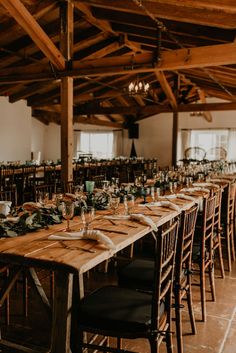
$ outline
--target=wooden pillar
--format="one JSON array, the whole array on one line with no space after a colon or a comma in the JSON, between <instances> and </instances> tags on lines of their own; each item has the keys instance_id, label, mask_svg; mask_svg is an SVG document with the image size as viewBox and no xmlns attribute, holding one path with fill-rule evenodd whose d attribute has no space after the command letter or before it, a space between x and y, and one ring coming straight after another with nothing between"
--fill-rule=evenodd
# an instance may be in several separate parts
<instances>
[{"instance_id":1,"label":"wooden pillar","mask_svg":"<svg viewBox=\"0 0 236 353\"><path fill-rule=\"evenodd\" d=\"M178 113L179 112L175 111L173 113L173 118L172 135L172 164L174 167L177 163L177 145L178 127Z\"/></svg>"},{"instance_id":2,"label":"wooden pillar","mask_svg":"<svg viewBox=\"0 0 236 353\"><path fill-rule=\"evenodd\" d=\"M63 77L61 80L61 177L63 182L72 181L73 179L73 166L72 162L73 158L73 145L74 141L73 132L73 77ZM70 0L60 1L60 21L61 26L60 39L60 48L62 53L67 61L67 68L69 67L71 62L73 51L73 4Z\"/></svg>"}]
</instances>

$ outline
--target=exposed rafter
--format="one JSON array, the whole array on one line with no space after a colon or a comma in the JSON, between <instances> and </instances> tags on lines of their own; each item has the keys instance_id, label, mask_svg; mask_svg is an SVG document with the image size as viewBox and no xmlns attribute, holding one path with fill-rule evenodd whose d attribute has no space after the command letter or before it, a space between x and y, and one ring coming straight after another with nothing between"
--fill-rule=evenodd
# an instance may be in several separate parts
<instances>
[{"instance_id":1,"label":"exposed rafter","mask_svg":"<svg viewBox=\"0 0 236 353\"><path fill-rule=\"evenodd\" d=\"M50 61L54 64L57 69L61 70L65 69L65 61L64 57L44 31L34 18L29 12L26 8L21 2L20 0L1 0L1 4L7 9L12 16L24 29L32 39L35 43Z\"/></svg>"}]
</instances>

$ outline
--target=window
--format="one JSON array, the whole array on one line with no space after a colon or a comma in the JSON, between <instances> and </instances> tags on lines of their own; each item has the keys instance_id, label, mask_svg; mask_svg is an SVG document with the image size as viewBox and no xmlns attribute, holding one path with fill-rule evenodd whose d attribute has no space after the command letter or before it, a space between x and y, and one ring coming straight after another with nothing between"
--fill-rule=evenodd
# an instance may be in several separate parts
<instances>
[{"instance_id":1,"label":"window","mask_svg":"<svg viewBox=\"0 0 236 353\"><path fill-rule=\"evenodd\" d=\"M109 159L113 158L113 132L81 132L80 137L80 151L81 151L85 153L90 153L96 158L100 159L104 158L105 159Z\"/></svg>"},{"instance_id":2,"label":"window","mask_svg":"<svg viewBox=\"0 0 236 353\"><path fill-rule=\"evenodd\" d=\"M229 129L224 129L226 130L193 130L191 131L190 144L191 147L197 146L203 148L207 153L207 151L211 151L213 148L220 147L226 150L227 152L228 139L228 135Z\"/></svg>"},{"instance_id":3,"label":"window","mask_svg":"<svg viewBox=\"0 0 236 353\"><path fill-rule=\"evenodd\" d=\"M201 160L204 158L208 160L223 160L236 161L236 129L214 129L188 130L184 129L181 130L179 146L179 152L182 151L182 158L187 158Z\"/></svg>"}]
</instances>

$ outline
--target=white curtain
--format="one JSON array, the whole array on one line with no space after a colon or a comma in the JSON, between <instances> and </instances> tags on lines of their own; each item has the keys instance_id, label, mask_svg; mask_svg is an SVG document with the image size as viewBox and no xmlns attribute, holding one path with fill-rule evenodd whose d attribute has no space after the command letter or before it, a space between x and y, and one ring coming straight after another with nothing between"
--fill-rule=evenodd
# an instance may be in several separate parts
<instances>
[{"instance_id":1,"label":"white curtain","mask_svg":"<svg viewBox=\"0 0 236 353\"><path fill-rule=\"evenodd\" d=\"M228 161L236 161L236 129L231 129L229 130L228 141L227 158Z\"/></svg>"},{"instance_id":2,"label":"white curtain","mask_svg":"<svg viewBox=\"0 0 236 353\"><path fill-rule=\"evenodd\" d=\"M184 154L186 149L189 147L190 147L191 131L191 130L186 129L182 129L181 132L181 145L180 143L181 149L181 158L185 158L185 154Z\"/></svg>"},{"instance_id":3,"label":"white curtain","mask_svg":"<svg viewBox=\"0 0 236 353\"><path fill-rule=\"evenodd\" d=\"M123 146L122 135L122 130L117 130L113 131L113 157L117 157L122 155Z\"/></svg>"},{"instance_id":4,"label":"white curtain","mask_svg":"<svg viewBox=\"0 0 236 353\"><path fill-rule=\"evenodd\" d=\"M81 131L77 130L78 131L74 131L74 157L77 159L79 157L78 153L80 149L80 141Z\"/></svg>"}]
</instances>

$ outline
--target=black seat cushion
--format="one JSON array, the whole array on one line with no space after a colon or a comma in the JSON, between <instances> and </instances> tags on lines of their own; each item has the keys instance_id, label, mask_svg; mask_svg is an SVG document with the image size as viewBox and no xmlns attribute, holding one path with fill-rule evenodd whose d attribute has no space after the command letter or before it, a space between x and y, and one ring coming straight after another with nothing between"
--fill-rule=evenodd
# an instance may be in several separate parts
<instances>
[{"instance_id":1,"label":"black seat cushion","mask_svg":"<svg viewBox=\"0 0 236 353\"><path fill-rule=\"evenodd\" d=\"M150 328L151 318L151 307L152 295L148 293L140 292L131 289L114 286L105 286L84 297L79 304L79 317L78 324L93 329L97 328L110 332L114 331L123 333L127 332L127 336L130 333L136 334L134 333L146 332ZM160 310L162 315L164 312L164 304L162 304Z\"/></svg>"},{"instance_id":2,"label":"black seat cushion","mask_svg":"<svg viewBox=\"0 0 236 353\"><path fill-rule=\"evenodd\" d=\"M147 259L134 259L132 262L118 270L118 283L120 287L136 288L144 290L152 291L153 289L154 264L154 261Z\"/></svg>"}]
</instances>

